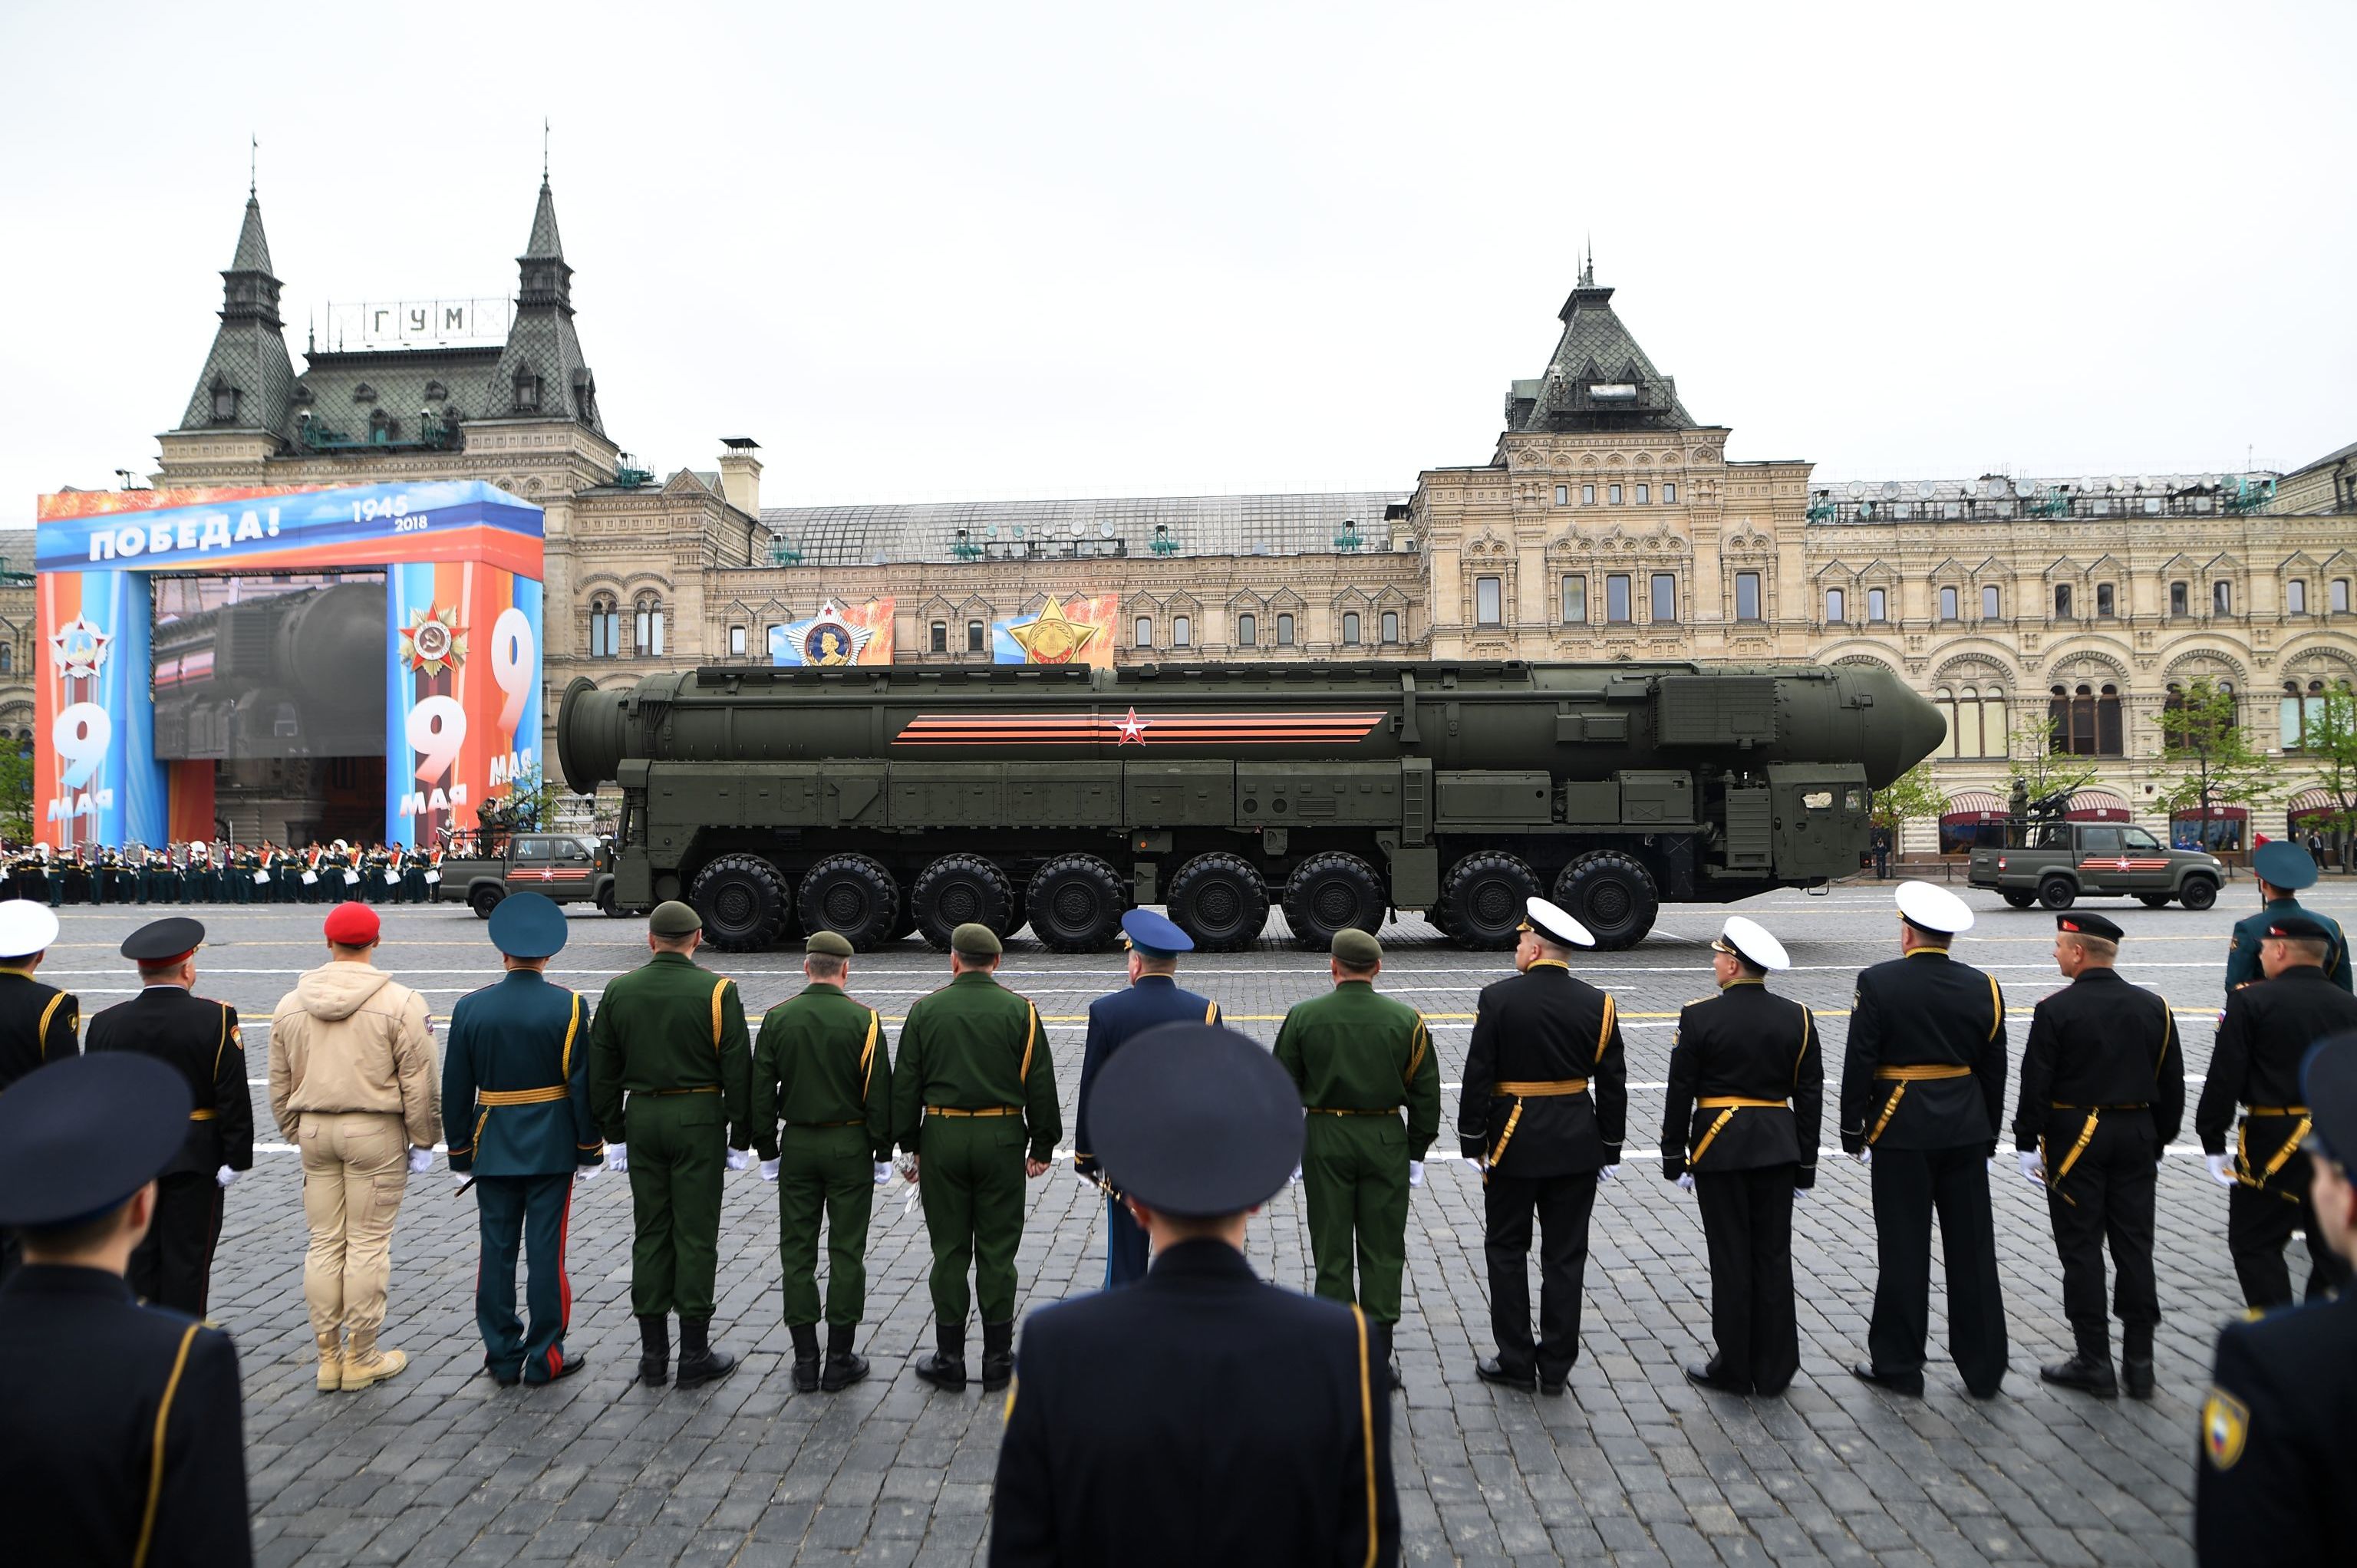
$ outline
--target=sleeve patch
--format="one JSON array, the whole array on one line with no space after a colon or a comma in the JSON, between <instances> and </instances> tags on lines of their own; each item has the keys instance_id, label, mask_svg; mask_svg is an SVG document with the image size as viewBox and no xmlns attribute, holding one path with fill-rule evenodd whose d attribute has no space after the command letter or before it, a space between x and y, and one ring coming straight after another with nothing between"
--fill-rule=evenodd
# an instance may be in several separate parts
<instances>
[{"instance_id":1,"label":"sleeve patch","mask_svg":"<svg viewBox=\"0 0 2357 1568\"><path fill-rule=\"evenodd\" d=\"M2201 1416L2201 1444L2205 1461L2221 1473L2232 1469L2242 1456L2248 1437L2250 1414L2248 1405L2213 1386L2205 1401Z\"/></svg>"}]
</instances>

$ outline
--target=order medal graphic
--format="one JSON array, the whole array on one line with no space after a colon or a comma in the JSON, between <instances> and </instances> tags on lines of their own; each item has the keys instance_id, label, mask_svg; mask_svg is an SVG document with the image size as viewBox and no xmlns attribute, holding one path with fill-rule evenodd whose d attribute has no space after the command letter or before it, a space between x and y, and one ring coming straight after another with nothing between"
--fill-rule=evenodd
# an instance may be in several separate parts
<instances>
[{"instance_id":1,"label":"order medal graphic","mask_svg":"<svg viewBox=\"0 0 2357 1568\"><path fill-rule=\"evenodd\" d=\"M1007 634L1023 650L1028 662L1039 664L1063 664L1074 660L1103 630L1095 625L1069 619L1063 607L1051 597L1035 619L1028 625L1006 628Z\"/></svg>"},{"instance_id":2,"label":"order medal graphic","mask_svg":"<svg viewBox=\"0 0 2357 1568\"><path fill-rule=\"evenodd\" d=\"M435 677L464 662L468 651L467 638L458 627L456 607L437 611L430 605L412 612L409 623L400 633L400 656L414 671Z\"/></svg>"}]
</instances>

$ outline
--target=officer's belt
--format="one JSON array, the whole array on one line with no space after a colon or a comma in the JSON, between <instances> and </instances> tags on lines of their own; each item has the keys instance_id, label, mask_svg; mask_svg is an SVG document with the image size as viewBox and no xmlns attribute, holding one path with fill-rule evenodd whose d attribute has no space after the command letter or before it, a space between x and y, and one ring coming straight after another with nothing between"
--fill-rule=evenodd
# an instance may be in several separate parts
<instances>
[{"instance_id":1,"label":"officer's belt","mask_svg":"<svg viewBox=\"0 0 2357 1568\"><path fill-rule=\"evenodd\" d=\"M2310 1114L2309 1107L2299 1105L2285 1106L2261 1106L2255 1105L2245 1107L2245 1116L2250 1117L2295 1116L2305 1117Z\"/></svg>"},{"instance_id":2,"label":"officer's belt","mask_svg":"<svg viewBox=\"0 0 2357 1568\"><path fill-rule=\"evenodd\" d=\"M1783 1099L1767 1099L1728 1096L1715 1096L1702 1099L1696 1102L1699 1110L1717 1110L1719 1114L1697 1143L1687 1162L1690 1165L1699 1161L1717 1136L1732 1119L1738 1110L1748 1108L1786 1109L1789 1102Z\"/></svg>"},{"instance_id":3,"label":"officer's belt","mask_svg":"<svg viewBox=\"0 0 2357 1568\"><path fill-rule=\"evenodd\" d=\"M189 1112L188 1119L193 1122L208 1122L217 1119L218 1112L211 1109L199 1109Z\"/></svg>"},{"instance_id":4,"label":"officer's belt","mask_svg":"<svg viewBox=\"0 0 2357 1568\"><path fill-rule=\"evenodd\" d=\"M2074 1197L2059 1192L2061 1183L2090 1144L2098 1128L2101 1115L2106 1112L2149 1111L2149 1102L2084 1106L2067 1102L2049 1102L2051 1111L2071 1112L2086 1111L2086 1119L2076 1140L2057 1168L2052 1169L2046 1182L2049 1190L2061 1196L2065 1202L2076 1206ZM2045 1139L2041 1136L2040 1143L2041 1162L2045 1156Z\"/></svg>"},{"instance_id":5,"label":"officer's belt","mask_svg":"<svg viewBox=\"0 0 2357 1568\"><path fill-rule=\"evenodd\" d=\"M1972 1068L1955 1064L1877 1067L1873 1076L1878 1080L1893 1082L1897 1084L1866 1141L1869 1144L1875 1143L1889 1122L1910 1083L1917 1081L1942 1080L1966 1078L1972 1075Z\"/></svg>"},{"instance_id":6,"label":"officer's belt","mask_svg":"<svg viewBox=\"0 0 2357 1568\"><path fill-rule=\"evenodd\" d=\"M2245 1107L2245 1116L2237 1133L2236 1181L2255 1189L2265 1191L2266 1185L2288 1162L2312 1128L2312 1116L2306 1106L2253 1106ZM2248 1126L2252 1118L2297 1117L2297 1122L2262 1170L2255 1176L2251 1175L2247 1146ZM2277 1193L2287 1201L2299 1202L2298 1194Z\"/></svg>"},{"instance_id":7,"label":"officer's belt","mask_svg":"<svg viewBox=\"0 0 2357 1568\"><path fill-rule=\"evenodd\" d=\"M862 1126L866 1124L865 1117L842 1121L833 1121L814 1123L788 1122L783 1124L789 1128L833 1129ZM956 1114L953 1112L938 1112L947 1114Z\"/></svg>"},{"instance_id":8,"label":"officer's belt","mask_svg":"<svg viewBox=\"0 0 2357 1568\"><path fill-rule=\"evenodd\" d=\"M694 1094L716 1094L720 1092L719 1085L707 1085L687 1088L632 1091L638 1093L644 1093L659 1097L672 1097Z\"/></svg>"},{"instance_id":9,"label":"officer's belt","mask_svg":"<svg viewBox=\"0 0 2357 1568\"><path fill-rule=\"evenodd\" d=\"M485 1107L517 1106L554 1102L564 1100L568 1092L568 1086L560 1084L528 1090L477 1090L475 1097L479 1104Z\"/></svg>"},{"instance_id":10,"label":"officer's belt","mask_svg":"<svg viewBox=\"0 0 2357 1568\"><path fill-rule=\"evenodd\" d=\"M993 1118L1022 1114L1022 1107L1004 1105L974 1109L963 1109L929 1105L924 1109L927 1115L952 1118Z\"/></svg>"},{"instance_id":11,"label":"officer's belt","mask_svg":"<svg viewBox=\"0 0 2357 1568\"><path fill-rule=\"evenodd\" d=\"M1564 1097L1584 1093L1588 1088L1588 1079L1566 1079L1534 1081L1501 1081L1493 1085L1490 1093L1496 1098Z\"/></svg>"},{"instance_id":12,"label":"officer's belt","mask_svg":"<svg viewBox=\"0 0 2357 1568\"><path fill-rule=\"evenodd\" d=\"M1395 1105L1388 1107L1379 1108L1306 1107L1309 1113L1337 1116L1389 1116L1396 1114L1400 1108Z\"/></svg>"}]
</instances>

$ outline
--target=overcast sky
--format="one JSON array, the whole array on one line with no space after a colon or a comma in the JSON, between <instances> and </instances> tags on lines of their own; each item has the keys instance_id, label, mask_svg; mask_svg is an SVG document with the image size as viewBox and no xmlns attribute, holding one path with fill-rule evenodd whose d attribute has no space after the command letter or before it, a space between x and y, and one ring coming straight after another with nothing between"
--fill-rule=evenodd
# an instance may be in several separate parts
<instances>
[{"instance_id":1,"label":"overcast sky","mask_svg":"<svg viewBox=\"0 0 2357 1568\"><path fill-rule=\"evenodd\" d=\"M12 3L0 15L6 331L0 335L0 522L28 521L35 492L149 471L202 366L245 195L249 133L260 136L260 193L299 369L306 313L325 302L511 294L540 175L544 112L579 328L609 435L655 469L711 466L723 435L763 444L765 502L1412 487L1419 468L1487 461L1509 381L1544 369L1586 236L1623 318L1698 419L1732 427L1732 457L1808 457L1830 479L2152 473L2296 466L2357 438L2356 5L2313 4L1583 5L601 5L235 9Z\"/></svg>"}]
</instances>

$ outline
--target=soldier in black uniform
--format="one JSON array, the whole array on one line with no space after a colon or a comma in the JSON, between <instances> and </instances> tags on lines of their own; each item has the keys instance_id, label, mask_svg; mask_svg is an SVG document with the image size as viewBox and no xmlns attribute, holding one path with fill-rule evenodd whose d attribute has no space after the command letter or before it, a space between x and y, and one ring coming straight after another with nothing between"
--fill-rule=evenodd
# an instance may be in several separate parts
<instances>
[{"instance_id":1,"label":"soldier in black uniform","mask_svg":"<svg viewBox=\"0 0 2357 1568\"><path fill-rule=\"evenodd\" d=\"M1973 924L1972 910L1956 896L1925 882L1906 882L1895 891L1902 929L1902 958L1874 966L1858 975L1844 1070L1840 1135L1843 1150L1870 1168L1879 1273L1868 1334L1869 1360L1852 1368L1860 1380L1909 1395L1921 1394L1928 1325L1931 1229L1936 1209L1943 1242L1952 1355L1972 1396L1989 1399L2001 1388L2008 1355L1987 1176L2003 1113L2007 1055L2002 993L1994 978L1950 958L1949 943Z\"/></svg>"},{"instance_id":2,"label":"soldier in black uniform","mask_svg":"<svg viewBox=\"0 0 2357 1568\"><path fill-rule=\"evenodd\" d=\"M144 1568L242 1568L251 1563L237 1355L230 1337L174 1310L136 1303L123 1277L127 1259L155 1210L156 1175L181 1147L190 1101L183 1079L156 1061L120 1055L67 1059L43 1069L0 1095L0 1222L21 1232L26 1262L0 1287L0 1517L6 1517L8 1561L28 1564L137 1564Z\"/></svg>"},{"instance_id":3,"label":"soldier in black uniform","mask_svg":"<svg viewBox=\"0 0 2357 1568\"><path fill-rule=\"evenodd\" d=\"M1546 899L1531 898L1516 950L1517 976L1492 983L1481 991L1463 1077L1458 1128L1461 1151L1484 1172L1485 1245L1497 1354L1476 1363L1481 1380L1559 1395L1579 1352L1578 1334L1591 1211L1599 1185L1614 1179L1620 1163L1627 1107L1625 1056L1612 997L1569 972L1570 950L1593 946L1593 938L1577 919ZM1534 1346L1527 1273L1534 1214L1542 1232L1540 1325Z\"/></svg>"},{"instance_id":4,"label":"soldier in black uniform","mask_svg":"<svg viewBox=\"0 0 2357 1568\"><path fill-rule=\"evenodd\" d=\"M253 1165L253 1126L244 1054L236 1011L227 1004L194 996L195 951L204 940L204 927L194 919L174 916L142 926L121 943L121 953L137 964L144 989L136 998L105 1009L91 1019L86 1045L91 1052L127 1051L157 1058L178 1070L188 1086L192 1103L182 1149L159 1175L153 1222L130 1259L127 1279L140 1296L200 1318L206 1315L211 1259L219 1238L226 1188Z\"/></svg>"},{"instance_id":5,"label":"soldier in black uniform","mask_svg":"<svg viewBox=\"0 0 2357 1568\"><path fill-rule=\"evenodd\" d=\"M2054 960L2072 983L2038 1003L2024 1055L2014 1129L2021 1176L2045 1192L2063 1278L2063 1307L2076 1340L2072 1357L2040 1370L2043 1381L2111 1398L2123 1381L2131 1398L2150 1399L2154 1392L2153 1343L2159 1315L2153 1261L2158 1168L2183 1118L2184 1067L2171 1011L2160 995L2125 983L2114 967L2123 929L2101 915L2074 912L2058 915ZM2105 1312L2104 1249L2108 1240L2116 1278L2114 1305L2125 1327L2120 1378L2115 1378Z\"/></svg>"},{"instance_id":6,"label":"soldier in black uniform","mask_svg":"<svg viewBox=\"0 0 2357 1568\"><path fill-rule=\"evenodd\" d=\"M1781 1394L1798 1370L1799 1353L1791 1251L1792 1215L1796 1191L1813 1186L1822 1109L1824 1062L1813 1018L1806 1006L1768 992L1764 976L1791 963L1782 944L1754 921L1731 916L1712 948L1719 994L1683 1008L1670 1061L1662 1143L1664 1177L1695 1193L1709 1251L1715 1354L1707 1364L1685 1369L1697 1385L1735 1393Z\"/></svg>"},{"instance_id":7,"label":"soldier in black uniform","mask_svg":"<svg viewBox=\"0 0 2357 1568\"><path fill-rule=\"evenodd\" d=\"M2193 1533L2202 1568L2255 1568L2357 1562L2357 1294L2344 1294L2224 1329L2217 1348L2212 1386L2202 1410ZM2350 1168L2357 1160L2357 1036L2337 1036L2309 1050L2298 1084L2312 1116L2310 1197L2325 1243L2347 1263L2357 1251L2357 1191Z\"/></svg>"},{"instance_id":8,"label":"soldier in black uniform","mask_svg":"<svg viewBox=\"0 0 2357 1568\"><path fill-rule=\"evenodd\" d=\"M2357 1029L2357 998L2333 983L2324 964L2335 934L2309 915L2279 913L2269 922L2258 950L2265 979L2230 992L2194 1117L2212 1179L2230 1187L2227 1238L2246 1305L2255 1314L2290 1304L2294 1297L2284 1250L2296 1226L2307 1236L2311 1264L2305 1294L2311 1301L2351 1282L2350 1264L2324 1244L2309 1196L2309 1158L2298 1147L2311 1126L2310 1111L2298 1093L2298 1067L2310 1045L2327 1036ZM2244 1108L2234 1154L2225 1152L2237 1104Z\"/></svg>"},{"instance_id":9,"label":"soldier in black uniform","mask_svg":"<svg viewBox=\"0 0 2357 1568\"><path fill-rule=\"evenodd\" d=\"M1305 1156L1305 1112L1292 1079L1264 1047L1223 1027L1174 1022L1133 1036L1096 1075L1090 1100L1093 1155L1152 1240L1152 1265L1138 1283L1035 1310L1025 1325L998 1463L989 1561L996 1565L1099 1563L1288 1568L1312 1563L1397 1564L1400 1544L1381 1354L1363 1309L1287 1291L1256 1279L1243 1252L1248 1221Z\"/></svg>"},{"instance_id":10,"label":"soldier in black uniform","mask_svg":"<svg viewBox=\"0 0 2357 1568\"><path fill-rule=\"evenodd\" d=\"M80 1054L78 999L33 978L59 929L56 915L44 905L25 898L0 902L0 1092L47 1063ZM18 1248L14 1234L0 1230L0 1280L18 1262Z\"/></svg>"}]
</instances>

